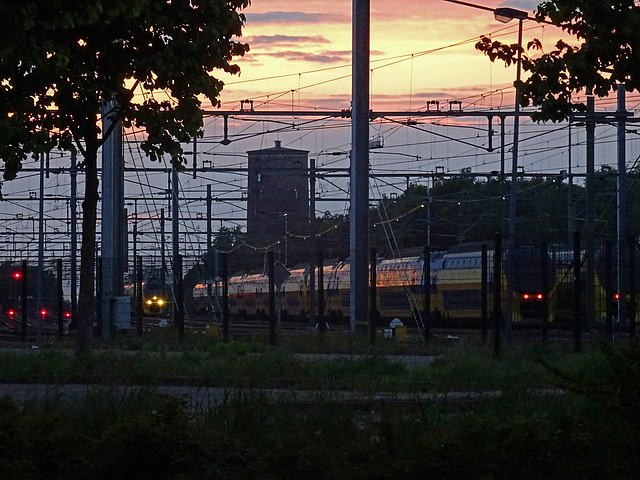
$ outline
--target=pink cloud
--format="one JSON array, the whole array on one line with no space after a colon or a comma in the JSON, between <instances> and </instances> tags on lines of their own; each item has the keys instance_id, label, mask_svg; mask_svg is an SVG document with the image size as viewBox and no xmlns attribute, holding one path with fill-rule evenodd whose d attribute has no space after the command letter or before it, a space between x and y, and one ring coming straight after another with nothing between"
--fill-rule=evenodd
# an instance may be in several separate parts
<instances>
[{"instance_id":1,"label":"pink cloud","mask_svg":"<svg viewBox=\"0 0 640 480\"><path fill-rule=\"evenodd\" d=\"M303 44L324 44L331 43L331 41L320 35L312 36L279 35L257 35L252 37L247 37L246 42L248 42L252 47L258 45L276 45L280 47L285 46L293 46Z\"/></svg>"},{"instance_id":2,"label":"pink cloud","mask_svg":"<svg viewBox=\"0 0 640 480\"><path fill-rule=\"evenodd\" d=\"M331 13L308 13L296 11L273 11L262 13L246 13L247 24L299 24L303 23L308 24L333 23L350 23L351 19L350 15L339 15Z\"/></svg>"}]
</instances>

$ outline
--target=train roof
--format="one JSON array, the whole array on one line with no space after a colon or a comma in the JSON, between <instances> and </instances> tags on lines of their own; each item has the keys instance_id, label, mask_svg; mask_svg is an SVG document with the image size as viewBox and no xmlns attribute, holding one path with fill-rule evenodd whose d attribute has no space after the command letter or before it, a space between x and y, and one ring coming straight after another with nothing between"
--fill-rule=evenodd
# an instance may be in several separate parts
<instances>
[{"instance_id":1,"label":"train roof","mask_svg":"<svg viewBox=\"0 0 640 480\"><path fill-rule=\"evenodd\" d=\"M470 242L453 246L447 250L446 254L454 254L476 252L482 252L482 245L486 244L489 250L493 249L493 242Z\"/></svg>"}]
</instances>

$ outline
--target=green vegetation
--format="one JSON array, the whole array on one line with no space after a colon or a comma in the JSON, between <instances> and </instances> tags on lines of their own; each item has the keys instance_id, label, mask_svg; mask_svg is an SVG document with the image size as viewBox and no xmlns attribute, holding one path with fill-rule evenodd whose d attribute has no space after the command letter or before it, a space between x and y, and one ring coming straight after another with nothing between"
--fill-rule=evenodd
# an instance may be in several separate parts
<instances>
[{"instance_id":1,"label":"green vegetation","mask_svg":"<svg viewBox=\"0 0 640 480\"><path fill-rule=\"evenodd\" d=\"M435 248L449 248L460 243L493 241L496 232L506 233L509 212L510 178L502 179L498 172L487 178L478 178L467 168L460 172L436 175L431 186L410 183L404 191L396 196L383 198L369 212L370 244L380 253L389 252L389 238L393 238L394 246L401 249L421 248L430 229L430 245ZM521 244L547 242L571 242L573 238L567 220L569 193L571 187L573 211L585 211L587 197L585 184L577 181L570 187L568 180L558 173L547 177L523 178L518 180L518 218ZM616 188L617 170L609 165L602 165L593 180L596 226L593 235L598 239L616 234ZM265 253L244 245L245 235L239 228L229 229L223 227L216 237L215 248L229 253L229 272L262 269ZM316 230L321 238L325 260L343 259L349 257L349 223L347 214L333 215L328 212L316 219ZM636 166L627 172L629 187L627 196L629 225L640 224L640 189L635 187L640 179L640 170ZM210 255L203 263L212 265L213 261ZM574 226L579 228L583 220L577 219ZM301 258L306 258L306 253L294 252Z\"/></svg>"},{"instance_id":2,"label":"green vegetation","mask_svg":"<svg viewBox=\"0 0 640 480\"><path fill-rule=\"evenodd\" d=\"M310 360L294 354L315 342L315 351L334 347L317 347L317 339L283 339L279 347L266 347L263 341L221 343L203 339L189 339L179 350L175 344L156 340L138 344L136 351L93 350L78 358L54 345L40 350L0 350L0 375L5 381L84 382L100 386L87 388L86 397L71 399L60 395L18 403L0 398L0 478L238 479L338 478L355 479L426 478L452 479L633 478L640 465L635 453L640 423L635 403L640 383L640 353L635 349L618 349L607 344L579 355L538 346L507 351L501 361L493 360L489 349L435 343L427 349L440 355L431 365L411 369L385 355L386 344L374 349L330 335L327 343L348 344L352 354L331 359ZM236 386L219 405L189 405L186 399L159 393L158 385L165 383ZM267 393L274 387L318 390L314 401L292 403ZM365 393L358 402L334 402L327 393L336 390L350 390ZM500 391L502 395L456 398L454 391L476 392ZM403 393L440 392L428 400L399 396ZM385 402L375 401L371 393L396 392ZM564 388L543 396L539 388ZM140 389L117 388L133 384L146 386ZM406 350L426 349L408 344Z\"/></svg>"}]
</instances>

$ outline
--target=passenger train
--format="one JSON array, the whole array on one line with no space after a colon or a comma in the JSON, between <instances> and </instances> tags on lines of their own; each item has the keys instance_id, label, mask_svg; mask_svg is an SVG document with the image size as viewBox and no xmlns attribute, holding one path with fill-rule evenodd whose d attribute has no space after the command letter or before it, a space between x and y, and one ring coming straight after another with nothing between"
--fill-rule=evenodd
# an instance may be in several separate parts
<instances>
[{"instance_id":1,"label":"passenger train","mask_svg":"<svg viewBox=\"0 0 640 480\"><path fill-rule=\"evenodd\" d=\"M148 316L165 316L170 313L172 309L170 289L155 277L151 277L142 283L142 305L143 315ZM129 284L124 287L125 294L134 298L135 284ZM132 301L132 308L135 306Z\"/></svg>"},{"instance_id":2,"label":"passenger train","mask_svg":"<svg viewBox=\"0 0 640 480\"><path fill-rule=\"evenodd\" d=\"M512 316L514 323L539 324L546 318L550 322L570 321L574 315L567 297L572 294L573 285L567 282L573 265L557 261L550 255L544 258L539 247L522 247L514 257L506 253L502 259L500 292L503 309L509 291L513 295ZM478 325L482 317L482 252L479 244L457 245L446 251L433 251L430 256L430 277L427 282L429 295L431 325ZM376 305L381 323L396 318L406 321L422 321L425 297L423 275L424 255L417 253L394 258L382 258L376 262ZM266 273L245 273L230 277L228 281L228 302L230 315L251 318L265 318L269 310L269 279ZM323 281L325 316L329 323L348 322L350 295L350 262L325 262L323 269ZM308 320L310 271L308 265L289 269L290 276L277 288L276 301L282 320ZM487 253L487 267L486 280L488 317L491 316L494 286L493 252L490 248ZM209 303L206 285L198 284L193 291L193 302L196 313L204 313ZM608 295L597 282L597 293L599 297Z\"/></svg>"}]
</instances>

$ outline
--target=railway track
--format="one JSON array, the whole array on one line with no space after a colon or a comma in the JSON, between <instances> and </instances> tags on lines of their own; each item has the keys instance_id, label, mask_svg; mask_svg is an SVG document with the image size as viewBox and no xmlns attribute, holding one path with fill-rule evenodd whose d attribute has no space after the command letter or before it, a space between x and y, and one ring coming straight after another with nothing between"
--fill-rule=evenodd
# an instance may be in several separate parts
<instances>
[{"instance_id":1,"label":"railway track","mask_svg":"<svg viewBox=\"0 0 640 480\"><path fill-rule=\"evenodd\" d=\"M478 343L482 338L481 330L476 326L464 328L460 326L442 327L438 326L430 329L432 336L440 340L465 343L471 342ZM268 322L241 318L229 318L229 335L231 339L246 339L255 335L268 334L270 326ZM23 340L21 320L0 317L0 342L19 342ZM510 343L516 345L543 341L541 328L514 326L510 336ZM203 335L207 333L207 325L216 324L221 336L222 326L221 319L210 320L205 316L189 316L185 321L185 332ZM574 341L573 329L550 326L546 340L551 344L569 344ZM276 328L279 335L291 335L315 331L313 326L299 322L279 322ZM147 316L142 318L142 328L144 332L150 332L165 328L174 328L172 318L151 317ZM582 341L595 343L608 337L601 328L582 332ZM43 320L43 339L52 339L58 336L57 321ZM408 341L420 339L423 333L414 325L408 325ZM34 324L28 324L26 334L26 342L36 343L36 329ZM346 324L333 324L329 326L331 332L348 332L350 327ZM613 336L613 340L624 341L629 338L628 332L616 331ZM137 329L136 320L132 319L130 334L135 336ZM487 343L493 343L493 331L490 327L487 332ZM378 338L384 338L382 330L385 326L379 326ZM501 332L501 343L506 341L504 332Z\"/></svg>"}]
</instances>

